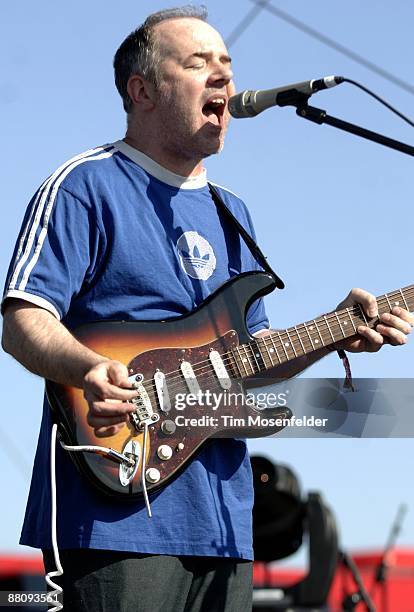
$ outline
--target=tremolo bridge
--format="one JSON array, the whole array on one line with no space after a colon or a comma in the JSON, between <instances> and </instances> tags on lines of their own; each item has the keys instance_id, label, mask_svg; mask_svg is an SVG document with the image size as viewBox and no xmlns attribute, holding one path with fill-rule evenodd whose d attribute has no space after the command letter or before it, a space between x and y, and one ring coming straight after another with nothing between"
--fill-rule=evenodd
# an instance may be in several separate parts
<instances>
[{"instance_id":1,"label":"tremolo bridge","mask_svg":"<svg viewBox=\"0 0 414 612\"><path fill-rule=\"evenodd\" d=\"M134 405L135 409L130 415L130 419L136 430L141 432L145 425L151 425L158 421L160 417L153 409L151 401L147 391L144 386L143 381L143 374L135 374L129 377L132 387L136 389L138 393L137 397L132 399L130 402Z\"/></svg>"}]
</instances>

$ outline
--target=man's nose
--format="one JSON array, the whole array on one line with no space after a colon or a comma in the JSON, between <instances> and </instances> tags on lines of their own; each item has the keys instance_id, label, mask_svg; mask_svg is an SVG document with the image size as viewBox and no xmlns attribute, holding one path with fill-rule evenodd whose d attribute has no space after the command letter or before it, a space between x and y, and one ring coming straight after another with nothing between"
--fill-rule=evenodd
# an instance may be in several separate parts
<instances>
[{"instance_id":1,"label":"man's nose","mask_svg":"<svg viewBox=\"0 0 414 612\"><path fill-rule=\"evenodd\" d=\"M223 86L227 85L231 81L233 77L233 72L228 64L224 64L218 61L217 63L212 71L209 80L216 85L219 83Z\"/></svg>"}]
</instances>

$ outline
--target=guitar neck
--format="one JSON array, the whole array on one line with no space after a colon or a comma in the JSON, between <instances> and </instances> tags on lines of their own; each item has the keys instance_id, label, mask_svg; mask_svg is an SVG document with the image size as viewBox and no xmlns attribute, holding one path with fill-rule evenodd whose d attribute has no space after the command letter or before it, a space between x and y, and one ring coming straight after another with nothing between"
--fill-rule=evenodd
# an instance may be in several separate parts
<instances>
[{"instance_id":1,"label":"guitar neck","mask_svg":"<svg viewBox=\"0 0 414 612\"><path fill-rule=\"evenodd\" d=\"M311 321L280 331L272 331L268 336L257 338L251 342L240 345L233 352L234 361L242 378L254 375L302 356L309 354L323 347L329 347L342 340L357 335L357 326L364 325L373 328L378 322L378 318L367 318L359 304L352 307L328 313ZM414 284L378 297L377 301L379 314L390 312L395 305L414 312Z\"/></svg>"}]
</instances>

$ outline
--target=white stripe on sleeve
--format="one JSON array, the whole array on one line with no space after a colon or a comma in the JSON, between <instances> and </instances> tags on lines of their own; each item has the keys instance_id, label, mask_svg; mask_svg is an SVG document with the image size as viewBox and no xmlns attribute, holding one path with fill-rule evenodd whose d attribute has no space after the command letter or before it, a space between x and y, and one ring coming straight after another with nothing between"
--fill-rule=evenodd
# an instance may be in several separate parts
<instances>
[{"instance_id":1,"label":"white stripe on sleeve","mask_svg":"<svg viewBox=\"0 0 414 612\"><path fill-rule=\"evenodd\" d=\"M33 204L29 218L19 243L19 247L15 260L17 264L15 268L9 284L9 289L15 289L18 278L21 270L29 256L42 213L43 207L51 186L60 173L72 166L77 161L102 151L105 147L99 147L91 149L72 158L63 164L42 184L37 193L36 198ZM23 256L22 255L24 245L29 228L31 228L26 245Z\"/></svg>"},{"instance_id":2,"label":"white stripe on sleeve","mask_svg":"<svg viewBox=\"0 0 414 612\"><path fill-rule=\"evenodd\" d=\"M38 259L45 239L47 235L48 224L50 216L59 187L68 174L76 167L88 161L96 161L108 158L112 156L114 152L114 148L110 151L106 151L98 155L81 159L75 162L60 175L54 184L49 197L44 216L43 226L40 233L33 255L26 267L21 281L18 286L18 290L23 291L25 290L30 274ZM39 207L40 211L42 211L46 200L45 196ZM32 242L34 239L34 235L33 233Z\"/></svg>"}]
</instances>

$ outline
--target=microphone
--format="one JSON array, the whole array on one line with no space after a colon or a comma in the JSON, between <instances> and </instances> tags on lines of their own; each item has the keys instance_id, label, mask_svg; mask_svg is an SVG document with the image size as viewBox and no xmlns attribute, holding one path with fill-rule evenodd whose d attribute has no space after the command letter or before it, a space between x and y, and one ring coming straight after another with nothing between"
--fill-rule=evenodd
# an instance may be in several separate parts
<instances>
[{"instance_id":1,"label":"microphone","mask_svg":"<svg viewBox=\"0 0 414 612\"><path fill-rule=\"evenodd\" d=\"M265 90L246 90L231 97L228 102L228 109L233 118L242 118L253 117L265 110L274 106L285 106L290 104L297 105L303 99L304 101L313 94L321 90L333 87L340 84L344 81L344 77L338 76L328 76L320 79L305 81L277 88Z\"/></svg>"}]
</instances>

